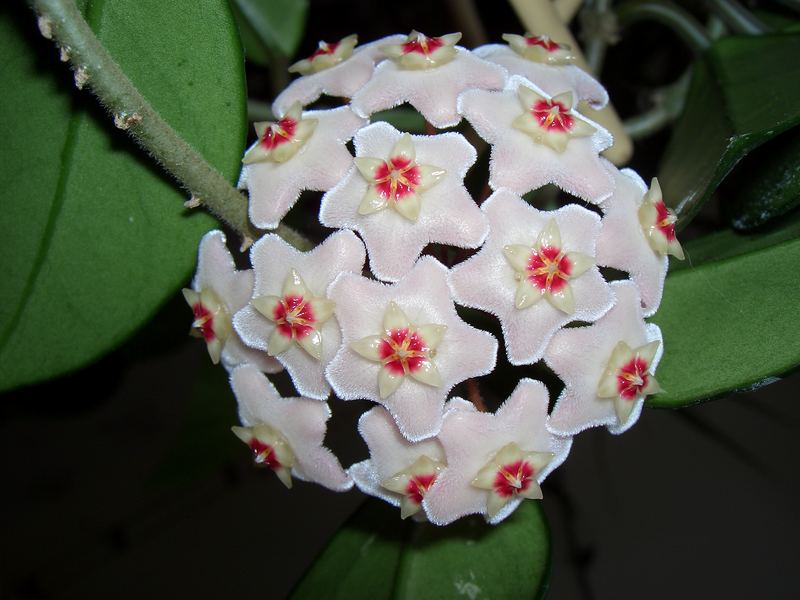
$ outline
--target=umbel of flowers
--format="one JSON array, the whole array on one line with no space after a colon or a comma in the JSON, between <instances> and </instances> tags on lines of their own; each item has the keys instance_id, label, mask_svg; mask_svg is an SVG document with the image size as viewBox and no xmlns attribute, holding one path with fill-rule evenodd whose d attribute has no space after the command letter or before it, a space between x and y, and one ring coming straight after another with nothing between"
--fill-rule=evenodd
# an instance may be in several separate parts
<instances>
[{"instance_id":1,"label":"umbel of flowers","mask_svg":"<svg viewBox=\"0 0 800 600\"><path fill-rule=\"evenodd\" d=\"M457 45L460 33L431 37L412 31L359 46L355 35L336 42L322 42L312 55L289 68L300 75L274 102L275 122L254 124L259 138L244 156L240 187L248 191L252 224L267 230L276 228L304 190L321 191L319 223L336 231L311 251L301 252L268 230L250 249L251 270L237 270L220 231L211 232L201 241L197 273L185 296L194 314L193 330L206 341L212 361L229 370L242 424L232 430L251 450L256 464L273 471L288 488L294 479L312 481L339 492L353 487L400 507L400 514L444 525L467 514L483 514L491 524L503 520L522 500L542 498L544 478L567 458L573 436L590 427L605 425L611 433L621 433L636 423L646 396L659 392L655 371L664 348L658 327L646 321L659 307L669 254L684 257L675 235L675 217L665 206L657 179L648 186L633 170L619 170L599 155L614 142L608 131L574 109L581 99L598 108L608 100L603 86L573 64L570 48L543 36L505 35L506 45L490 45L469 51ZM496 412L487 412L477 391L481 377L494 371L498 350L515 366L544 362L565 384L553 402L543 382L523 378ZM346 469L324 444L330 403L358 399L374 401L357 426L370 454ZM486 198L474 198L463 183L478 154L462 133L470 127L491 147ZM413 135L372 119L376 113L408 102L428 123L428 135ZM503 350L494 336L462 320L455 305L482 310L500 320ZM524 196L550 183L580 200L546 211ZM288 372L300 397L282 398L267 377L283 368ZM303 109L325 94L332 109ZM457 249L423 256L431 243ZM469 401L451 394L464 381ZM629 276L609 282L606 267Z\"/></svg>"}]
</instances>

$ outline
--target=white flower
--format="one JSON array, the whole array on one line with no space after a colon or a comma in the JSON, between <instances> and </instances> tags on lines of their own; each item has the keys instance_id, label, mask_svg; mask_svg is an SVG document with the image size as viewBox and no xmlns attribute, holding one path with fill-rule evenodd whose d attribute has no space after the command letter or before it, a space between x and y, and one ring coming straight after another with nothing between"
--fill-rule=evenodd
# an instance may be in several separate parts
<instances>
[{"instance_id":1,"label":"white flower","mask_svg":"<svg viewBox=\"0 0 800 600\"><path fill-rule=\"evenodd\" d=\"M643 180L633 170L625 169L621 171L606 161L605 166L614 178L616 187L614 194L600 205L605 214L597 246L597 256L598 264L626 271L637 286L641 295L646 317L654 314L660 305L668 264L667 253L672 253L682 259L683 253L674 233L674 218L664 205L657 179L649 192Z\"/></svg>"},{"instance_id":2,"label":"white flower","mask_svg":"<svg viewBox=\"0 0 800 600\"><path fill-rule=\"evenodd\" d=\"M572 438L552 435L547 429L548 392L541 382L523 378L512 394L494 414L477 411L472 404L457 398L451 400L438 438L444 449L447 465L424 497L423 506L430 521L441 526L469 514L484 514L491 524L499 523L514 511L523 498L542 498L539 486L547 475L565 460L571 446Z\"/></svg>"},{"instance_id":3,"label":"white flower","mask_svg":"<svg viewBox=\"0 0 800 600\"><path fill-rule=\"evenodd\" d=\"M358 430L369 447L370 458L351 466L348 473L362 492L375 496L401 508L401 518L419 514L423 498L445 465L442 447L435 438L413 443L403 437L390 414L383 407L376 407L360 416Z\"/></svg>"},{"instance_id":4,"label":"white flower","mask_svg":"<svg viewBox=\"0 0 800 600\"><path fill-rule=\"evenodd\" d=\"M275 113L282 114L296 101L305 106L315 101L323 94L337 98L342 97L349 98L371 78L376 63L386 58L379 47L387 43L400 43L406 36L396 35L354 48L357 40L356 35L350 35L336 43L320 42L318 50L308 58L295 63L289 70L304 75L293 81L275 100L271 108Z\"/></svg>"},{"instance_id":5,"label":"white flower","mask_svg":"<svg viewBox=\"0 0 800 600\"><path fill-rule=\"evenodd\" d=\"M491 335L467 325L456 313L446 281L447 269L432 257L422 257L408 275L394 285L388 285L353 274L342 274L329 288L329 297L336 302L335 314L342 330L342 346L325 372L338 397L345 399L368 399L382 404L390 411L404 437L413 442L436 435L441 425L444 404L448 393L458 382L490 372L495 366L497 342Z\"/></svg>"},{"instance_id":6,"label":"white flower","mask_svg":"<svg viewBox=\"0 0 800 600\"><path fill-rule=\"evenodd\" d=\"M306 398L282 398L268 379L252 366L244 365L234 370L231 376L231 384L239 405L239 416L243 427L233 427L234 433L252 449L256 463L272 469L287 487L291 487L291 474L299 479L318 483L335 491L345 491L351 488L353 483L342 468L337 458L323 445L327 420L332 416L327 404Z\"/></svg>"},{"instance_id":7,"label":"white flower","mask_svg":"<svg viewBox=\"0 0 800 600\"><path fill-rule=\"evenodd\" d=\"M638 292L635 285L627 281L618 281L610 284L616 298L614 307L592 326L564 329L555 334L544 355L545 362L565 384L551 415L550 430L562 435L573 435L590 427L606 425L611 433L623 433L638 420L646 395L657 392L658 388L652 377L663 351L661 331L656 325L644 323ZM614 394L614 382L618 386Z\"/></svg>"},{"instance_id":8,"label":"white flower","mask_svg":"<svg viewBox=\"0 0 800 600\"><path fill-rule=\"evenodd\" d=\"M513 364L534 363L540 359L548 342L556 331L571 321L595 321L613 305L610 289L594 264L595 243L600 227L600 219L595 213L576 205L568 205L556 211L541 212L511 192L503 189L496 192L481 206L490 221L490 233L480 252L451 270L450 283L457 303L490 312L500 320L509 361Z\"/></svg>"},{"instance_id":9,"label":"white flower","mask_svg":"<svg viewBox=\"0 0 800 600\"><path fill-rule=\"evenodd\" d=\"M247 345L273 353L290 374L297 390L304 396L322 400L330 395L330 387L324 377L324 369L336 352L340 343L339 327L330 315L334 305L327 299L326 291L331 282L342 272L361 272L365 259L364 246L352 232L340 231L329 236L321 245L306 253L299 251L274 234L265 235L251 248L251 260L255 273L255 283L251 303L235 314L233 326Z\"/></svg>"},{"instance_id":10,"label":"white flower","mask_svg":"<svg viewBox=\"0 0 800 600\"><path fill-rule=\"evenodd\" d=\"M604 107L608 101L608 95L604 87L583 69L569 63L572 55L561 46L541 36L520 36L507 34L503 37L509 41L510 45L490 44L476 48L474 52L477 56L506 68L510 75L519 75L533 82L546 93L554 96L570 90L578 100L586 100L595 110ZM553 45L558 46L554 50L548 51ZM529 43L530 40L538 40L539 43ZM525 51L520 51L521 45L525 45ZM553 63L553 56L559 57Z\"/></svg>"},{"instance_id":11,"label":"white flower","mask_svg":"<svg viewBox=\"0 0 800 600\"><path fill-rule=\"evenodd\" d=\"M344 145L367 120L357 117L347 106L331 110L303 112L299 119L291 117L295 129L287 128L283 118L276 124L259 124L259 138L244 156L246 161L257 160L244 165L238 186L249 189L249 216L254 225L259 228L274 229L297 200L303 190L326 191L338 183L352 165L352 157ZM286 158L283 147L295 150ZM301 133L307 137L301 142L297 135ZM301 125L315 121L314 125Z\"/></svg>"},{"instance_id":12,"label":"white flower","mask_svg":"<svg viewBox=\"0 0 800 600\"><path fill-rule=\"evenodd\" d=\"M232 329L231 319L235 312L247 305L253 288L253 270L238 271L226 246L225 234L220 231L211 231L202 238L199 248L197 270L190 289L184 289L182 293L194 312L192 331L205 340L213 363L221 362L229 370L240 364L249 363L268 373L276 373L282 369L281 365L273 358L260 351L248 348Z\"/></svg>"},{"instance_id":13,"label":"white flower","mask_svg":"<svg viewBox=\"0 0 800 600\"><path fill-rule=\"evenodd\" d=\"M487 230L486 219L464 186L463 178L476 159L475 149L458 133L448 133L432 136L411 136L402 133L385 123L376 123L359 130L354 139L356 153L355 166L343 181L323 197L319 219L325 226L350 228L360 233L367 247L372 272L381 279L396 281L410 270L425 246L431 242L470 248L478 247L484 240Z\"/></svg>"},{"instance_id":14,"label":"white flower","mask_svg":"<svg viewBox=\"0 0 800 600\"><path fill-rule=\"evenodd\" d=\"M503 91L468 90L459 99L459 111L471 124L480 136L492 145L489 183L493 190L506 187L520 195L549 183L553 183L562 189L589 202L598 203L613 193L613 182L597 155L612 144L612 137L605 129L574 111L570 95L552 97L523 78L513 75Z\"/></svg>"},{"instance_id":15,"label":"white flower","mask_svg":"<svg viewBox=\"0 0 800 600\"><path fill-rule=\"evenodd\" d=\"M462 91L472 88L489 89L501 89L505 83L506 75L504 68L478 58L468 51L455 45L461 34L449 34L438 38L425 36L413 31L404 44L385 44L384 51L391 59L378 65L372 78L352 98L351 106L356 113L365 117L377 112L408 102L421 113L429 123L438 128L446 128L456 125L461 119L456 107L457 98Z\"/></svg>"}]
</instances>

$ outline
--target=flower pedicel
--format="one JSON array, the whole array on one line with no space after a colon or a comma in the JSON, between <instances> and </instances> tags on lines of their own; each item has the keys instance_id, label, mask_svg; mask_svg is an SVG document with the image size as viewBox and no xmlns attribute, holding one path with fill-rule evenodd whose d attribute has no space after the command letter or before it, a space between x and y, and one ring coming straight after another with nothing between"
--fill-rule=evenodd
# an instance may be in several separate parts
<instances>
[{"instance_id":1,"label":"flower pedicel","mask_svg":"<svg viewBox=\"0 0 800 600\"><path fill-rule=\"evenodd\" d=\"M288 487L299 478L342 492L352 486L401 508L398 515L444 525L468 514L483 514L489 523L502 522L522 501L547 495L546 476L567 458L574 434L601 424L618 434L635 424L647 396L660 391L655 372L664 348L659 328L645 320L659 308L669 255L683 258L672 213L666 208L657 179L647 186L633 170L619 170L598 155L614 142L607 131L577 110L579 100L601 108L608 100L602 85L572 64L571 48L544 36L506 34L504 41L469 51L457 45L460 33L432 37L415 31L359 45L355 35L324 43L289 69L299 75L273 103L274 123L256 123L257 140L244 156L240 186L249 192L251 221L258 228L275 229L305 190L322 191L319 224L338 230L309 252L301 252L269 231L249 250L252 270L236 271L221 232L209 232L201 242L197 275L184 294L193 311L193 330L206 341L211 358L229 370L242 424L232 430L249 448L256 465L273 472ZM508 361L514 366L544 362L565 385L549 413L550 393L543 383L525 378L495 412L485 411L477 379L494 371L499 344L494 336L464 321L498 318ZM370 452L346 470L324 443L331 402L362 399L377 403L360 417L358 429ZM375 113L408 102L428 121L428 135L413 135L372 119ZM467 133L470 127L491 146L486 197L474 198L464 183L479 156ZM523 197L550 183L588 203L546 210ZM266 376L285 367L301 397L282 398ZM311 112L305 108L322 96L345 105ZM627 273L628 279L607 282L606 267ZM457 312L455 304L494 315ZM461 383L469 401L451 393ZM459 131L433 131L459 125Z\"/></svg>"}]
</instances>

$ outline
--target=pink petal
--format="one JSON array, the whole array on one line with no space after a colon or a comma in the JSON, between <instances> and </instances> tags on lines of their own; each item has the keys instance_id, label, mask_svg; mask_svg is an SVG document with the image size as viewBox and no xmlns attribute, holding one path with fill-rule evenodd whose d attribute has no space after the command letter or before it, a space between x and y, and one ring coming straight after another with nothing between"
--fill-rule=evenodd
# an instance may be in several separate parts
<instances>
[{"instance_id":1,"label":"pink petal","mask_svg":"<svg viewBox=\"0 0 800 600\"><path fill-rule=\"evenodd\" d=\"M563 329L554 336L544 355L544 360L562 380L565 386L554 407L549 427L555 433L562 435L573 435L590 427L606 425L611 433L617 434L626 431L638 420L644 401L639 399L626 423L620 424L615 409L613 400L598 398L597 393L598 386L613 350L619 341L624 341L633 349L655 340L662 340L660 329L656 325L644 323L639 296L635 285L627 281L617 281L610 284L616 298L615 306L592 326ZM654 370L658 363L663 350L663 343L651 365Z\"/></svg>"},{"instance_id":2,"label":"pink petal","mask_svg":"<svg viewBox=\"0 0 800 600\"><path fill-rule=\"evenodd\" d=\"M342 182L323 197L320 212L320 220L324 226L349 228L359 232L364 240L369 254L371 271L380 279L395 281L410 271L425 246L432 242L468 248L478 247L484 241L487 231L486 219L464 186L463 178L476 159L475 150L459 133L447 133L434 136L412 136L417 162L442 168L447 172L432 188L420 192L421 208L417 222L412 222L388 208L369 215L358 215L358 208L369 184L354 167ZM402 134L387 123L376 123L359 130L354 139L357 157L386 158Z\"/></svg>"},{"instance_id":3,"label":"pink petal","mask_svg":"<svg viewBox=\"0 0 800 600\"><path fill-rule=\"evenodd\" d=\"M570 315L559 310L544 300L528 308L517 309L513 302L517 284L515 272L503 254L504 246L513 244L532 245L551 218L555 219L561 233L563 249L591 256L595 254L595 243L600 227L600 219L596 214L577 205L568 205L556 211L539 211L508 190L498 190L481 206L490 222L490 234L480 253L451 269L450 282L457 303L489 312L500 318L507 353L511 364L530 364L539 360L554 333L571 321L596 321L612 307L611 291L596 266L579 276L568 281L575 299L575 312Z\"/></svg>"},{"instance_id":4,"label":"pink petal","mask_svg":"<svg viewBox=\"0 0 800 600\"><path fill-rule=\"evenodd\" d=\"M412 442L435 436L441 427L444 403L449 391L458 383L468 378L487 374L494 369L497 343L493 336L468 325L457 316L446 281L447 269L433 258L427 256L420 259L409 274L394 285L388 285L353 274L342 274L329 288L329 297L336 302L336 317L342 329L342 346L326 370L329 381L337 396L346 400L367 399L383 404L394 417L403 436ZM350 348L352 342L383 331L382 324L385 310L390 301L395 301L414 324L440 324L448 327L433 359L443 380L440 387L424 385L407 376L396 392L383 400L379 398L377 381L380 364L366 360Z\"/></svg>"},{"instance_id":5,"label":"pink petal","mask_svg":"<svg viewBox=\"0 0 800 600\"><path fill-rule=\"evenodd\" d=\"M238 401L240 420L244 426L252 426L261 423L269 424L280 432L287 440L297 459L291 473L300 479L318 483L335 491L347 491L354 484L344 471L335 455L323 445L326 429L326 423L331 414L328 404L305 398L282 398L268 379L252 366L246 365L234 370L231 376L231 384Z\"/></svg>"}]
</instances>

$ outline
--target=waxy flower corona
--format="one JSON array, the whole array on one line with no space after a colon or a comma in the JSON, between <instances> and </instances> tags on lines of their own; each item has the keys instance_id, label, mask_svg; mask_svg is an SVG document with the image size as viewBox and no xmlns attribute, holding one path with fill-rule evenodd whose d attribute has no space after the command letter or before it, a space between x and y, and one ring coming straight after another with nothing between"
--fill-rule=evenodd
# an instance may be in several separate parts
<instances>
[{"instance_id":1,"label":"waxy flower corona","mask_svg":"<svg viewBox=\"0 0 800 600\"><path fill-rule=\"evenodd\" d=\"M207 234L200 246L197 276L184 294L193 314L193 330L206 341L211 358L229 370L242 424L232 431L250 449L255 463L274 473L288 488L296 478L342 492L353 486L400 508L399 516L445 525L469 514L481 514L492 524L502 521L522 502L547 495L546 476L566 460L574 436L589 427L603 426L619 434L635 424L647 396L660 392L655 373L664 348L660 329L648 321L660 304L668 256L684 257L675 233L676 218L665 203L656 178L649 188L633 170L619 170L599 155L614 143L610 133L576 108L582 100L599 109L608 101L602 85L573 64L575 55L567 45L543 35L504 34L505 44L492 44L470 51L457 45L462 34L427 35L416 31L359 45L356 35L325 43L288 69L300 75L273 102L274 121L255 124L257 139L244 155L240 187L249 193L249 215L256 228L275 230L305 191L321 192L318 223L335 231L313 249L302 252L270 230L252 244L249 269L237 271L220 231ZM348 399L374 402L359 420L358 430L368 449L363 459L345 468L324 444L331 408ZM510 397L483 399L479 382L494 371L499 350L512 365L543 365L564 383L551 409L551 391L540 380L520 379ZM428 123L423 136L375 119L376 113L408 102ZM299 397L282 398L267 377L285 367ZM550 183L572 195L544 208L539 190ZM478 161L476 135L488 144L489 173L468 173ZM500 348L487 319L498 319L504 348ZM299 210L316 210L303 198ZM307 110L317 100L325 108Z\"/></svg>"}]
</instances>

